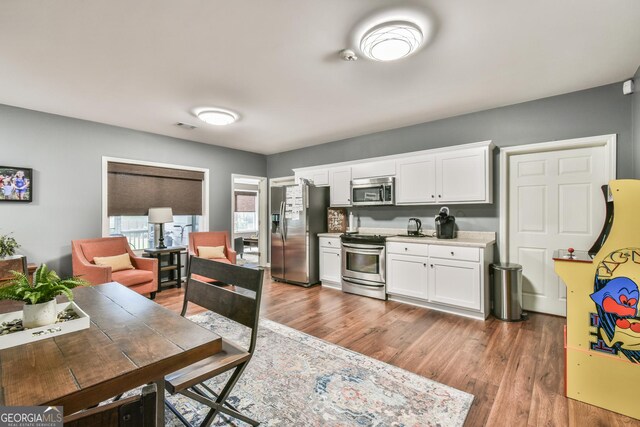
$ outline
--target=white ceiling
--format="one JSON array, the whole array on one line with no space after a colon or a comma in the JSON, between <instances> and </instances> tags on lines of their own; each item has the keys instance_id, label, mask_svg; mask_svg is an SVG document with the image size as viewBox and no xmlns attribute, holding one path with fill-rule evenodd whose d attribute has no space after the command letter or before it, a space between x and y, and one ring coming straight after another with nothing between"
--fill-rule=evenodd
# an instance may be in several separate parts
<instances>
[{"instance_id":1,"label":"white ceiling","mask_svg":"<svg viewBox=\"0 0 640 427\"><path fill-rule=\"evenodd\" d=\"M272 0L250 1L208 0L83 0L69 1L3 0L0 4L0 103L239 149L268 154L606 84L631 77L640 63L640 0L454 0L401 2L368 0ZM430 44L411 57L390 64L364 60L349 63L337 59L337 51L348 46L359 23L389 7L400 3L437 24ZM230 127L214 127L198 121L189 111L199 106L221 106L240 112L241 120ZM179 120L199 126L191 131L174 126Z\"/></svg>"}]
</instances>

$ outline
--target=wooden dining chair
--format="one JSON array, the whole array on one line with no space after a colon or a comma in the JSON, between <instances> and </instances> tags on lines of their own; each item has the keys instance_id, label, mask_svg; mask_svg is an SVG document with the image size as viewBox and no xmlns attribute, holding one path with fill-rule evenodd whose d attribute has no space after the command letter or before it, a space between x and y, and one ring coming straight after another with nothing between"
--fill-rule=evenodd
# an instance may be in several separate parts
<instances>
[{"instance_id":1,"label":"wooden dining chair","mask_svg":"<svg viewBox=\"0 0 640 427\"><path fill-rule=\"evenodd\" d=\"M156 388L155 384L151 384L144 387L140 395L134 396L120 400L73 414L64 418L64 427L156 427Z\"/></svg>"},{"instance_id":2,"label":"wooden dining chair","mask_svg":"<svg viewBox=\"0 0 640 427\"><path fill-rule=\"evenodd\" d=\"M181 315L185 316L189 302L193 302L233 321L251 328L250 345L246 348L222 338L222 351L208 358L166 376L165 381L166 390L172 394L179 393L212 408L210 409L200 426L208 426L218 413L223 413L257 427L258 422L242 414L226 400L252 357L256 346L260 304L263 282L263 270L253 269L192 256L190 260L183 307ZM234 371L218 395L203 382L230 370ZM168 400L166 406L187 426L191 425ZM207 283L193 277L213 278L217 282Z\"/></svg>"}]
</instances>

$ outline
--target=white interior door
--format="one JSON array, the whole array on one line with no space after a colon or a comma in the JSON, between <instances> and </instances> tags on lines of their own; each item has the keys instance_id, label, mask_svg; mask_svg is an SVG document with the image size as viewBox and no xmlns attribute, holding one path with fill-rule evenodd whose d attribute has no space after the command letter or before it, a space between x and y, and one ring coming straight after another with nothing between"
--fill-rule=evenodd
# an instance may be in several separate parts
<instances>
[{"instance_id":1,"label":"white interior door","mask_svg":"<svg viewBox=\"0 0 640 427\"><path fill-rule=\"evenodd\" d=\"M566 287L554 272L552 257L554 250L571 247L581 250L589 249L599 233L604 222L605 204L600 187L607 183L605 146L513 155L509 156L509 213L508 217L509 231L509 261L523 265L523 308L528 310L566 316Z\"/></svg>"}]
</instances>

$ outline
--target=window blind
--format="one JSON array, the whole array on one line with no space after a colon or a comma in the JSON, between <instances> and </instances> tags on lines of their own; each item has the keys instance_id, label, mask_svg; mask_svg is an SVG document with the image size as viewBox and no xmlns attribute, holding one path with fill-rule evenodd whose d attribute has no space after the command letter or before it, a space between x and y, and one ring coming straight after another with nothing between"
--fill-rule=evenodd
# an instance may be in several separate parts
<instances>
[{"instance_id":1,"label":"window blind","mask_svg":"<svg viewBox=\"0 0 640 427\"><path fill-rule=\"evenodd\" d=\"M235 212L256 212L256 205L257 193L251 192L236 191L234 194L235 196Z\"/></svg>"},{"instance_id":2,"label":"window blind","mask_svg":"<svg viewBox=\"0 0 640 427\"><path fill-rule=\"evenodd\" d=\"M109 162L107 168L108 183L107 204L108 216L133 215L131 216L147 215L149 207L171 207L174 215L202 215L202 189L204 178L204 172L113 162Z\"/></svg>"}]
</instances>

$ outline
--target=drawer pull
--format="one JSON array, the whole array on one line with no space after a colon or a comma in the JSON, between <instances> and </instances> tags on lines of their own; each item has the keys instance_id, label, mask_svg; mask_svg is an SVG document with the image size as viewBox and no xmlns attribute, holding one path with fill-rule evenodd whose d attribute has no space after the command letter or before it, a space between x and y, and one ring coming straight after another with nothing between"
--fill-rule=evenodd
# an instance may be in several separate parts
<instances>
[{"instance_id":1,"label":"drawer pull","mask_svg":"<svg viewBox=\"0 0 640 427\"><path fill-rule=\"evenodd\" d=\"M327 243L330 245L332 245L332 242L330 241Z\"/></svg>"},{"instance_id":2,"label":"drawer pull","mask_svg":"<svg viewBox=\"0 0 640 427\"><path fill-rule=\"evenodd\" d=\"M452 250L451 255L454 256L454 252Z\"/></svg>"}]
</instances>

